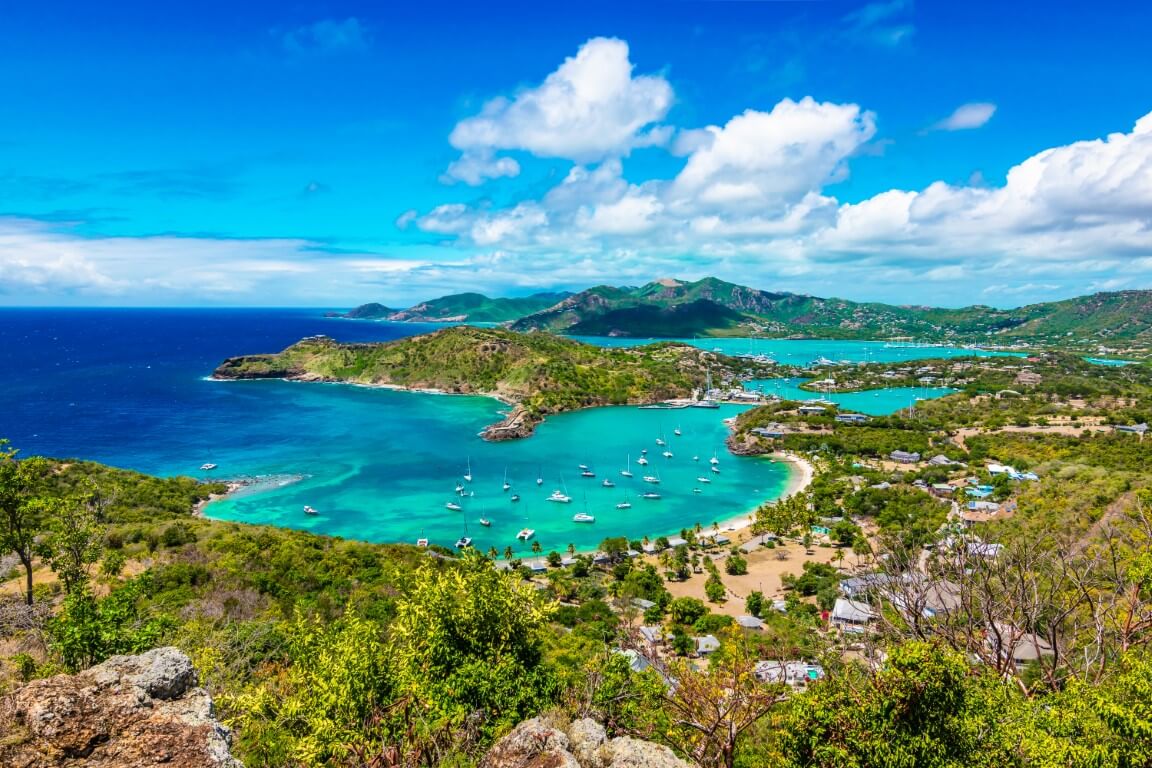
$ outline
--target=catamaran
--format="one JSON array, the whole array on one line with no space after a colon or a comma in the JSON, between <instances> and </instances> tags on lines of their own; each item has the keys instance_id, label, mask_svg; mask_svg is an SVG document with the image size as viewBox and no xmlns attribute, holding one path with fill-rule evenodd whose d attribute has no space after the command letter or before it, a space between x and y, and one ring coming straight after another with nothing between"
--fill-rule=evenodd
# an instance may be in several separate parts
<instances>
[{"instance_id":1,"label":"catamaran","mask_svg":"<svg viewBox=\"0 0 1152 768\"><path fill-rule=\"evenodd\" d=\"M535 532L534 529L528 528L527 527L522 529L517 533L516 538L522 541L527 541L534 536Z\"/></svg>"},{"instance_id":2,"label":"catamaran","mask_svg":"<svg viewBox=\"0 0 1152 768\"><path fill-rule=\"evenodd\" d=\"M666 445L665 441L662 437L656 439L656 445L658 446L662 446Z\"/></svg>"},{"instance_id":3,"label":"catamaran","mask_svg":"<svg viewBox=\"0 0 1152 768\"><path fill-rule=\"evenodd\" d=\"M472 540L470 536L465 535L456 541L455 546L459 549L463 549L471 546Z\"/></svg>"},{"instance_id":4,"label":"catamaran","mask_svg":"<svg viewBox=\"0 0 1152 768\"><path fill-rule=\"evenodd\" d=\"M308 515L317 515L318 513L312 506L305 505L303 509L304 513Z\"/></svg>"},{"instance_id":5,"label":"catamaran","mask_svg":"<svg viewBox=\"0 0 1152 768\"><path fill-rule=\"evenodd\" d=\"M573 522L582 523L595 523L595 517L587 512L582 512L575 514L572 518Z\"/></svg>"},{"instance_id":6,"label":"catamaran","mask_svg":"<svg viewBox=\"0 0 1152 768\"><path fill-rule=\"evenodd\" d=\"M217 464L213 463L205 463L199 468L203 471L208 471L213 470L217 468Z\"/></svg>"},{"instance_id":7,"label":"catamaran","mask_svg":"<svg viewBox=\"0 0 1152 768\"><path fill-rule=\"evenodd\" d=\"M571 498L560 490L558 488L546 499L551 502L566 503L570 503Z\"/></svg>"},{"instance_id":8,"label":"catamaran","mask_svg":"<svg viewBox=\"0 0 1152 768\"><path fill-rule=\"evenodd\" d=\"M421 547L429 547L429 539L423 536L423 530L421 537L416 540L416 546Z\"/></svg>"},{"instance_id":9,"label":"catamaran","mask_svg":"<svg viewBox=\"0 0 1152 768\"><path fill-rule=\"evenodd\" d=\"M633 477L633 474L630 470L630 455L628 455L626 463L626 468L620 471L621 476L629 478Z\"/></svg>"}]
</instances>

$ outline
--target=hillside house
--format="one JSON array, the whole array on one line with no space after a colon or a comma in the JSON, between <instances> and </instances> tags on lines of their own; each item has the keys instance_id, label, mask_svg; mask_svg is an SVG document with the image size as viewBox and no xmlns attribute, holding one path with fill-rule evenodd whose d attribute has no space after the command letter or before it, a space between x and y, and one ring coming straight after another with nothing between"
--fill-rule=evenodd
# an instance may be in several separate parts
<instances>
[{"instance_id":1,"label":"hillside house","mask_svg":"<svg viewBox=\"0 0 1152 768\"><path fill-rule=\"evenodd\" d=\"M908 452L900 450L895 450L889 454L889 458L897 463L910 464L920 462L921 456L918 452Z\"/></svg>"}]
</instances>

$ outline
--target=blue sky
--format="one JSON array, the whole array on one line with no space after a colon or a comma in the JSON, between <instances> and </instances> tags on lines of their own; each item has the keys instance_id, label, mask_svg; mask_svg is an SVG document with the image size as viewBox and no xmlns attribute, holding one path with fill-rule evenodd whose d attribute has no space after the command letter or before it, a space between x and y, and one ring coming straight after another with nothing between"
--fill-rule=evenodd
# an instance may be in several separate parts
<instances>
[{"instance_id":1,"label":"blue sky","mask_svg":"<svg viewBox=\"0 0 1152 768\"><path fill-rule=\"evenodd\" d=\"M1102 290L1152 287L1152 116L1151 8L1146 4L823 2L688 0L629 3L62 3L49 1L0 9L0 305L352 305L373 299L399 305L461 289L508 296L546 289L712 275L762 288L903 303L1012 305Z\"/></svg>"}]
</instances>

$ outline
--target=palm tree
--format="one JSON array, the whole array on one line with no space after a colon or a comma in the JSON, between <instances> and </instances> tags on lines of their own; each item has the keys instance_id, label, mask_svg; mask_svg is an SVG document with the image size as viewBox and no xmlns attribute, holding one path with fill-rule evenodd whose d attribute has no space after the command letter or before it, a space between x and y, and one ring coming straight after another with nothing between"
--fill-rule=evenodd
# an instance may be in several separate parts
<instances>
[{"instance_id":1,"label":"palm tree","mask_svg":"<svg viewBox=\"0 0 1152 768\"><path fill-rule=\"evenodd\" d=\"M542 550L542 546L538 540L535 540L532 545L532 550L534 554L539 555Z\"/></svg>"},{"instance_id":2,"label":"palm tree","mask_svg":"<svg viewBox=\"0 0 1152 768\"><path fill-rule=\"evenodd\" d=\"M838 548L833 555L832 559L837 565L837 567L840 567L845 557L843 549Z\"/></svg>"},{"instance_id":3,"label":"palm tree","mask_svg":"<svg viewBox=\"0 0 1152 768\"><path fill-rule=\"evenodd\" d=\"M504 551L504 557L507 561L511 561L514 557L514 553L512 548L509 544Z\"/></svg>"},{"instance_id":4,"label":"palm tree","mask_svg":"<svg viewBox=\"0 0 1152 768\"><path fill-rule=\"evenodd\" d=\"M499 553L495 546L491 546L487 553L489 558L493 560L498 559Z\"/></svg>"},{"instance_id":5,"label":"palm tree","mask_svg":"<svg viewBox=\"0 0 1152 768\"><path fill-rule=\"evenodd\" d=\"M576 548L574 543L569 543L567 546L567 551L570 556L575 554Z\"/></svg>"},{"instance_id":6,"label":"palm tree","mask_svg":"<svg viewBox=\"0 0 1152 768\"><path fill-rule=\"evenodd\" d=\"M696 522L694 528L696 533L698 534L702 531L703 527L701 523L700 522Z\"/></svg>"}]
</instances>

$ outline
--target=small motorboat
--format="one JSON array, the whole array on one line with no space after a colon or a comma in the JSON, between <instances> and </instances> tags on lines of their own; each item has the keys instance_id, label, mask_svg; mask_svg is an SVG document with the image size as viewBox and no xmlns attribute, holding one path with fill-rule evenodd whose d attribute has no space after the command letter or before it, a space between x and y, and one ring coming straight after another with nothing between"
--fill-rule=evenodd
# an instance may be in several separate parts
<instances>
[{"instance_id":1,"label":"small motorboat","mask_svg":"<svg viewBox=\"0 0 1152 768\"><path fill-rule=\"evenodd\" d=\"M316 515L319 513L314 508L306 504L303 508L304 513L308 515Z\"/></svg>"},{"instance_id":2,"label":"small motorboat","mask_svg":"<svg viewBox=\"0 0 1152 768\"><path fill-rule=\"evenodd\" d=\"M218 465L214 463L206 463L200 466L200 470L205 471L210 471L216 469Z\"/></svg>"}]
</instances>

